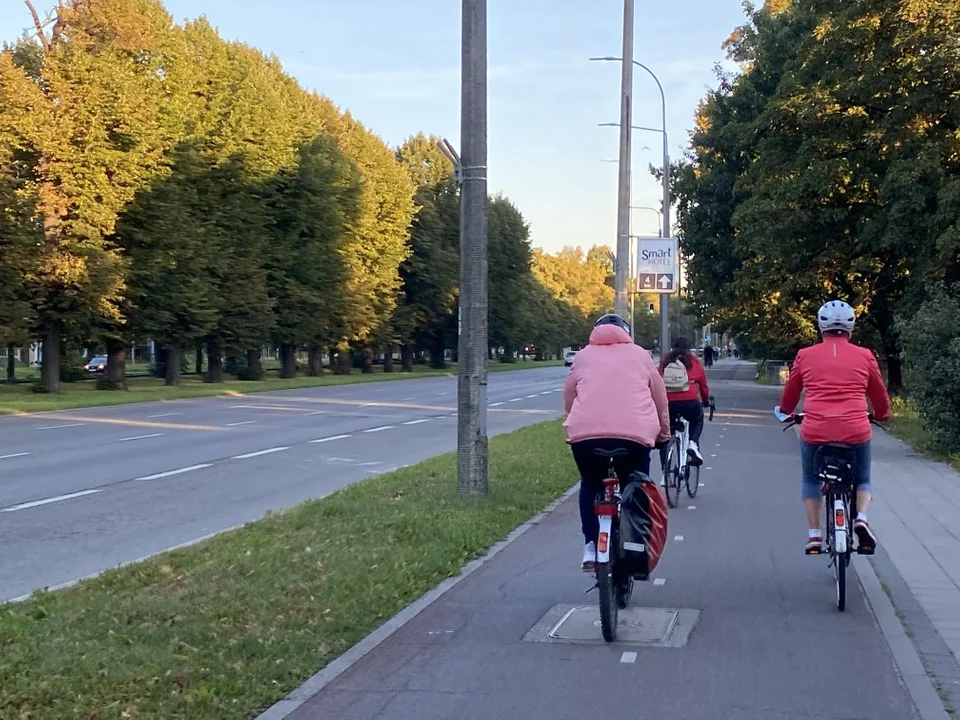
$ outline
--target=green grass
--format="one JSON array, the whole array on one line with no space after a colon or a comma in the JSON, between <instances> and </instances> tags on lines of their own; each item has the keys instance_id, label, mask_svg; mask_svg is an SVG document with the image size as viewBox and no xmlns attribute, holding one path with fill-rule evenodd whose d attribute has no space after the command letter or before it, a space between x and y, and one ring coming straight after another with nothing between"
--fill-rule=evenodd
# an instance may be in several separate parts
<instances>
[{"instance_id":1,"label":"green grass","mask_svg":"<svg viewBox=\"0 0 960 720\"><path fill-rule=\"evenodd\" d=\"M907 400L897 397L892 399L892 413L890 421L886 425L888 430L916 450L930 456L948 463L960 471L960 454L946 453L939 447L933 435L924 425L923 421L915 407Z\"/></svg>"},{"instance_id":2,"label":"green grass","mask_svg":"<svg viewBox=\"0 0 960 720\"><path fill-rule=\"evenodd\" d=\"M405 606L484 551L569 488L578 477L559 423L549 421L492 440L490 448L490 495L485 500L457 499L455 455L442 456L394 473L355 484L325 499L308 502L194 546L112 571L68 589L37 594L25 603L0 606L0 717L57 720L72 718L176 718L222 720L249 718L281 698Z\"/></svg>"},{"instance_id":3,"label":"green grass","mask_svg":"<svg viewBox=\"0 0 960 720\"><path fill-rule=\"evenodd\" d=\"M0 383L0 415L44 411L52 411L153 401L199 398L230 394L246 394L291 389L385 381L399 381L412 378L454 376L457 372L457 364L450 364L446 370L433 370L428 366L416 365L414 373L384 373L379 365L375 373L365 375L358 371L346 376L328 374L321 378L304 376L288 380L275 377L257 381L244 381L228 380L219 384L206 384L197 375L184 376L179 385L167 388L159 378L129 378L127 391L97 391L94 382L62 383L60 394L39 394L32 392L30 384L6 385ZM515 363L490 362L488 370L493 372L562 366L562 361L519 361Z\"/></svg>"}]
</instances>

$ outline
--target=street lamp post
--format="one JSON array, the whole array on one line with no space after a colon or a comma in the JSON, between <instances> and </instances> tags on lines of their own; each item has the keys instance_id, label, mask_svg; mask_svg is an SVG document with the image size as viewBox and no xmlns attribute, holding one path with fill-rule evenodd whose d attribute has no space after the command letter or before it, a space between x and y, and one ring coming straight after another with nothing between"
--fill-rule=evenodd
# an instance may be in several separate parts
<instances>
[{"instance_id":1,"label":"street lamp post","mask_svg":"<svg viewBox=\"0 0 960 720\"><path fill-rule=\"evenodd\" d=\"M593 61L620 61L626 66L625 58L630 58L633 64L646 71L655 81L661 94L662 108L662 125L661 129L632 126L632 129L648 130L661 133L663 140L663 168L662 181L663 203L663 216L662 231L664 237L670 237L670 169L668 136L666 128L666 103L664 89L658 77L649 67L633 59L631 54L625 52L621 58L609 56L589 58ZM661 294L660 303L661 325L661 350L665 351L669 346L670 338L669 315L669 296ZM621 113L621 138L623 135L623 113ZM679 296L679 276L678 278L678 298Z\"/></svg>"},{"instance_id":2,"label":"street lamp post","mask_svg":"<svg viewBox=\"0 0 960 720\"><path fill-rule=\"evenodd\" d=\"M617 234L615 276L615 297L614 312L623 317L627 317L628 307L628 277L630 270L630 194L631 136L633 65L634 24L634 0L624 0L622 51L622 59L620 121Z\"/></svg>"},{"instance_id":3,"label":"street lamp post","mask_svg":"<svg viewBox=\"0 0 960 720\"><path fill-rule=\"evenodd\" d=\"M488 275L486 212L487 197L487 0L462 0L461 143L462 157L459 170L461 185L460 264L460 291L459 304L461 321L459 337L457 478L460 497L485 496L488 491L488 448L487 425Z\"/></svg>"}]
</instances>

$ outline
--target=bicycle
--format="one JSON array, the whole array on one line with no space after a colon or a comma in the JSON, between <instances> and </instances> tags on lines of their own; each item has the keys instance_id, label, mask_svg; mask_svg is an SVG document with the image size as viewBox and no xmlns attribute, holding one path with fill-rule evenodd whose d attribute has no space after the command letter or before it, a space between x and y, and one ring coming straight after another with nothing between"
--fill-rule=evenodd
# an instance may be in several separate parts
<instances>
[{"instance_id":1,"label":"bicycle","mask_svg":"<svg viewBox=\"0 0 960 720\"><path fill-rule=\"evenodd\" d=\"M671 437L666 446L666 452L661 454L664 480L663 484L669 506L675 509L679 504L681 485L685 486L688 497L692 499L696 497L700 482L700 465L691 465L688 460L689 438L689 423L681 416L671 417ZM713 421L715 409L715 398L711 395L709 399L709 421Z\"/></svg>"},{"instance_id":2,"label":"bicycle","mask_svg":"<svg viewBox=\"0 0 960 720\"><path fill-rule=\"evenodd\" d=\"M596 580L595 588L598 590L602 636L607 643L616 640L618 613L619 609L625 609L632 595L635 579L630 575L618 572L618 556L620 544L620 517L621 481L615 471L614 458L629 456L628 450L619 448L612 450L594 449L594 455L609 460L608 475L603 481L604 488L595 504L595 512L598 517L600 529L597 541L597 553L595 566Z\"/></svg>"},{"instance_id":3,"label":"bicycle","mask_svg":"<svg viewBox=\"0 0 960 720\"><path fill-rule=\"evenodd\" d=\"M823 496L824 526L823 536L834 573L837 593L837 606L840 613L846 610L847 572L853 552L854 522L857 512L857 496L854 447L840 443L830 443L818 446L815 457L816 474L822 482L821 491ZM802 424L804 413L785 415L776 407L775 412L778 419L785 424L784 432L796 425ZM876 424L871 413L869 417L871 423Z\"/></svg>"}]
</instances>

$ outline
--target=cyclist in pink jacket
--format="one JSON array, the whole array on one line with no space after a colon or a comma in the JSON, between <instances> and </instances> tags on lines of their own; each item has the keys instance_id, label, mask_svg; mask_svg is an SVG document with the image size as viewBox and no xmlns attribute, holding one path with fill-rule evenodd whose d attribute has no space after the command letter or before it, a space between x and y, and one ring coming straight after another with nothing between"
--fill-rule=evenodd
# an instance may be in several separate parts
<instances>
[{"instance_id":1,"label":"cyclist in pink jacket","mask_svg":"<svg viewBox=\"0 0 960 720\"><path fill-rule=\"evenodd\" d=\"M669 409L664 383L649 353L631 340L628 323L620 315L608 314L598 319L589 339L589 345L577 353L565 384L563 395L567 417L564 424L581 478L579 501L581 522L585 543L582 566L586 570L592 570L596 560L596 542L599 526L593 503L607 473L607 461L594 455L594 449L627 448L629 456L615 461L619 477L626 477L635 470L649 475L651 447L670 438Z\"/></svg>"}]
</instances>

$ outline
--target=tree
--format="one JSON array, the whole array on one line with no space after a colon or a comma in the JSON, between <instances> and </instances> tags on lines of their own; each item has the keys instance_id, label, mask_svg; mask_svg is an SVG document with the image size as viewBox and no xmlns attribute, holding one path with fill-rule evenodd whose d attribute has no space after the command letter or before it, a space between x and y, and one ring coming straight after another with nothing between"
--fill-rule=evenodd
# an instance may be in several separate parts
<instances>
[{"instance_id":1,"label":"tree","mask_svg":"<svg viewBox=\"0 0 960 720\"><path fill-rule=\"evenodd\" d=\"M531 272L531 250L529 238L529 228L521 213L511 201L501 194L490 199L487 210L488 254L489 258L489 341L491 346L504 348L506 361L512 360L514 352L525 343L524 333L530 324L524 325L529 298L527 279Z\"/></svg>"},{"instance_id":2,"label":"tree","mask_svg":"<svg viewBox=\"0 0 960 720\"><path fill-rule=\"evenodd\" d=\"M273 339L281 348L283 377L293 377L295 373L295 349L305 343L314 349L328 345L343 335L346 318L344 309L349 306L347 299L345 253L351 244L351 232L358 216L362 185L359 171L341 152L334 139L321 136L302 148L297 169L281 174L273 192L276 235L271 245L268 279L269 292L275 307Z\"/></svg>"},{"instance_id":3,"label":"tree","mask_svg":"<svg viewBox=\"0 0 960 720\"><path fill-rule=\"evenodd\" d=\"M148 0L111 0L101 3L73 0L58 5L50 31L38 21L36 36L0 53L0 125L8 142L30 173L24 177L25 191L35 197L44 235L43 256L35 271L24 277L43 342L42 386L49 392L59 388L60 340L63 332L83 332L104 319L120 320L118 306L123 288L123 262L109 241L118 213L157 171L172 135L176 135L175 123L159 122L168 95L164 71L169 61L171 19L159 3Z\"/></svg>"},{"instance_id":4,"label":"tree","mask_svg":"<svg viewBox=\"0 0 960 720\"><path fill-rule=\"evenodd\" d=\"M217 197L217 185L211 174L211 165L191 144L184 144L174 152L172 174L142 194L123 216L118 228L118 239L130 262L129 281L130 315L133 325L160 342L165 349L165 384L172 385L178 381L183 348L210 333L215 326L219 310L216 288L209 280L215 268L218 248L215 225L208 213L211 201Z\"/></svg>"},{"instance_id":5,"label":"tree","mask_svg":"<svg viewBox=\"0 0 960 720\"><path fill-rule=\"evenodd\" d=\"M409 257L400 265L401 299L394 314L393 326L401 341L404 370L412 371L411 346L430 349L432 365L437 368L445 367L445 351L456 329L455 318L459 278L459 190L452 178L452 166L436 145L437 139L420 134L407 140L397 151L398 158L418 186L415 202L418 208L411 227Z\"/></svg>"}]
</instances>

